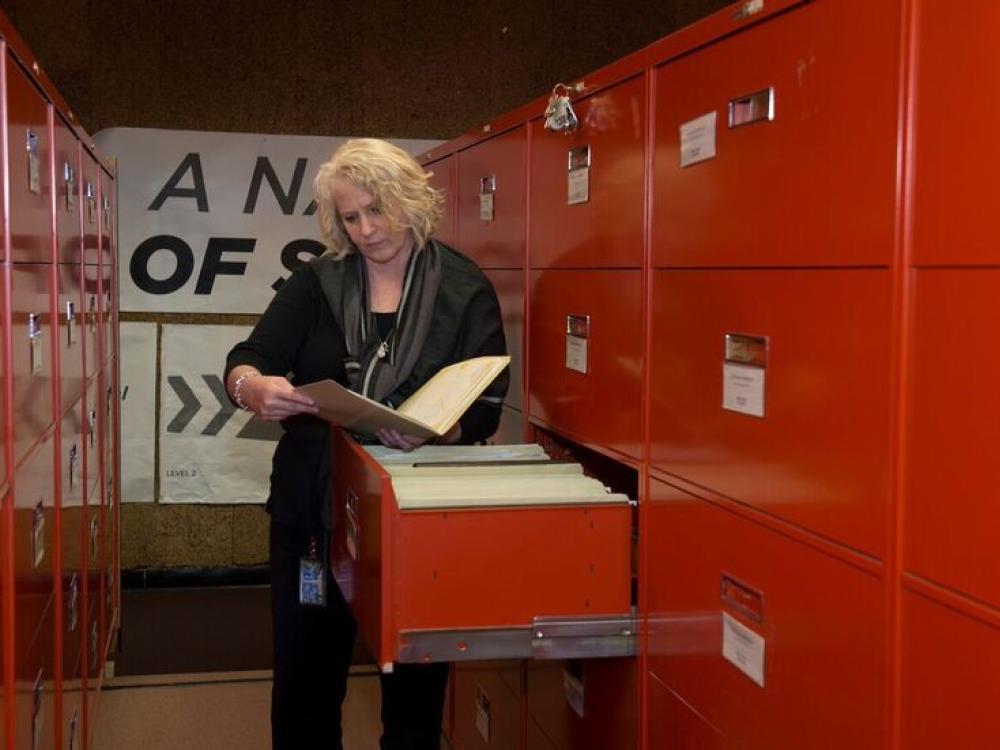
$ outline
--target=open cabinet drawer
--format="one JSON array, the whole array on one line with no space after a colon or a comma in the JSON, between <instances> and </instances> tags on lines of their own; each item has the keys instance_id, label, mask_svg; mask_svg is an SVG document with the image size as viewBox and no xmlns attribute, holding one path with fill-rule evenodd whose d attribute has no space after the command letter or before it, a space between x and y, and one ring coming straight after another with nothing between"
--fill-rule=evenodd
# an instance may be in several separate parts
<instances>
[{"instance_id":1,"label":"open cabinet drawer","mask_svg":"<svg viewBox=\"0 0 1000 750\"><path fill-rule=\"evenodd\" d=\"M333 573L380 668L390 671L393 663L518 658L559 658L633 655L636 647L630 583L631 503L626 495L608 493L601 484L584 476L578 465L549 461L539 446L427 447L409 454L365 448L336 428L331 435L334 527L330 553Z\"/></svg>"}]
</instances>

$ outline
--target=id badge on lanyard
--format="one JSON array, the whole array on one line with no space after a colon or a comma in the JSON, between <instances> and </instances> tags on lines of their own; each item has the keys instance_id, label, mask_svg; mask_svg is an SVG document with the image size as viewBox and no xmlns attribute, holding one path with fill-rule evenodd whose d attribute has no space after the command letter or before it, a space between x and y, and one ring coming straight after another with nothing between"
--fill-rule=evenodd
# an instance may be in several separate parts
<instances>
[{"instance_id":1,"label":"id badge on lanyard","mask_svg":"<svg viewBox=\"0 0 1000 750\"><path fill-rule=\"evenodd\" d=\"M299 589L299 600L301 605L324 607L327 602L325 565L319 554L319 544L316 536L311 536L309 542L308 554L300 558Z\"/></svg>"}]
</instances>

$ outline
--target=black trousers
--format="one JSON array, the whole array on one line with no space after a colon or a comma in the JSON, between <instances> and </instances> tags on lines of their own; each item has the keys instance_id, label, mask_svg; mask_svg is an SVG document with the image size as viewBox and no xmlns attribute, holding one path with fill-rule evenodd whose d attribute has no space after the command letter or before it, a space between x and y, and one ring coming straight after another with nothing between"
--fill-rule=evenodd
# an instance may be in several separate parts
<instances>
[{"instance_id":1,"label":"black trousers","mask_svg":"<svg viewBox=\"0 0 1000 750\"><path fill-rule=\"evenodd\" d=\"M341 707L345 694L357 630L357 626L328 570L327 582L328 604L324 607L301 606L298 597L299 561L308 549L309 532L271 520L270 528L270 554L274 656L274 676L272 694L272 750L342 750ZM439 750L442 712L448 672L447 664L428 665L397 665L393 673L381 675L383 733L380 743L381 750Z\"/></svg>"}]
</instances>

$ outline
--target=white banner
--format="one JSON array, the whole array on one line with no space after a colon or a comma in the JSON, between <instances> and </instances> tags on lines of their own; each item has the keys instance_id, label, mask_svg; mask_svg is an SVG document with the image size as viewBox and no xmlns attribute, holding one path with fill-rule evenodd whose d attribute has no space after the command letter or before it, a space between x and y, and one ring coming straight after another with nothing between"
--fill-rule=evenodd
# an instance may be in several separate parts
<instances>
[{"instance_id":1,"label":"white banner","mask_svg":"<svg viewBox=\"0 0 1000 750\"><path fill-rule=\"evenodd\" d=\"M125 322L120 324L121 374L123 399L121 405L122 443L122 501L127 502L150 502L154 500L155 458L155 381L157 350L157 323L146 323Z\"/></svg>"},{"instance_id":2,"label":"white banner","mask_svg":"<svg viewBox=\"0 0 1000 750\"><path fill-rule=\"evenodd\" d=\"M280 425L259 420L233 406L226 395L222 378L225 355L234 344L246 338L251 329L245 326L181 325L164 324L162 328L161 353L162 368L160 431L160 502L237 503L260 503L266 500L272 455L281 431Z\"/></svg>"},{"instance_id":3,"label":"white banner","mask_svg":"<svg viewBox=\"0 0 1000 750\"><path fill-rule=\"evenodd\" d=\"M112 127L94 136L100 151L118 159L120 295L122 311L240 313L261 313L289 271L322 251L312 199L312 181L319 166L345 137L282 136ZM441 141L395 140L398 145L416 155L433 147Z\"/></svg>"}]
</instances>

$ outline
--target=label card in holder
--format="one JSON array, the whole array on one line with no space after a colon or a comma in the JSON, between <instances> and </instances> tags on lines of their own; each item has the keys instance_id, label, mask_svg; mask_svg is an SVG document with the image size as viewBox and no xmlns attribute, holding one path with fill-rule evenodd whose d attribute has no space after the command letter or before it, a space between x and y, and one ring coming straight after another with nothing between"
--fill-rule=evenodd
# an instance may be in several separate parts
<instances>
[{"instance_id":1,"label":"label card in holder","mask_svg":"<svg viewBox=\"0 0 1000 750\"><path fill-rule=\"evenodd\" d=\"M39 314L28 314L28 331L30 351L30 370L33 375L41 372L43 365L42 353L43 355L42 337L41 318Z\"/></svg>"},{"instance_id":2,"label":"label card in holder","mask_svg":"<svg viewBox=\"0 0 1000 750\"><path fill-rule=\"evenodd\" d=\"M494 195L496 191L496 179L495 174L480 178L480 220L485 221L494 221Z\"/></svg>"},{"instance_id":3,"label":"label card in holder","mask_svg":"<svg viewBox=\"0 0 1000 750\"><path fill-rule=\"evenodd\" d=\"M726 333L724 344L723 385L722 408L728 410L762 418L765 416L765 382L768 341L765 337Z\"/></svg>"},{"instance_id":4,"label":"label card in holder","mask_svg":"<svg viewBox=\"0 0 1000 750\"><path fill-rule=\"evenodd\" d=\"M589 202L589 171L591 164L591 150L589 145L568 150L568 194L567 205L573 205Z\"/></svg>"},{"instance_id":5,"label":"label card in holder","mask_svg":"<svg viewBox=\"0 0 1000 750\"><path fill-rule=\"evenodd\" d=\"M32 523L32 539L33 563L36 568L40 566L45 556L45 515L43 506L43 502L40 498L33 512Z\"/></svg>"},{"instance_id":6,"label":"label card in holder","mask_svg":"<svg viewBox=\"0 0 1000 750\"><path fill-rule=\"evenodd\" d=\"M30 191L36 194L40 194L41 190L40 181L40 165L38 136L28 129L26 136L26 142L28 165L28 186Z\"/></svg>"},{"instance_id":7,"label":"label card in holder","mask_svg":"<svg viewBox=\"0 0 1000 750\"><path fill-rule=\"evenodd\" d=\"M590 316L584 315L567 315L566 336L566 368L584 374L588 374L588 347L590 323Z\"/></svg>"},{"instance_id":8,"label":"label card in holder","mask_svg":"<svg viewBox=\"0 0 1000 750\"><path fill-rule=\"evenodd\" d=\"M481 686L477 685L476 700L475 726L483 741L488 744L490 741L490 701L488 696L485 691Z\"/></svg>"}]
</instances>

